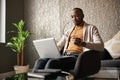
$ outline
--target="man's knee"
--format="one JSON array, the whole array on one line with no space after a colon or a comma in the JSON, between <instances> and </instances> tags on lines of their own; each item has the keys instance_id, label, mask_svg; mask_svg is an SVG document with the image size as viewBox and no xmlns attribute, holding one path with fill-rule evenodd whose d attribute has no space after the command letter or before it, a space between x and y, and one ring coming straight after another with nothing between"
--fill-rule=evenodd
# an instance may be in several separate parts
<instances>
[{"instance_id":1,"label":"man's knee","mask_svg":"<svg viewBox=\"0 0 120 80\"><path fill-rule=\"evenodd\" d=\"M57 69L59 65L59 60L54 59L50 59L47 63L45 68L52 68L50 69L54 68L52 69Z\"/></svg>"}]
</instances>

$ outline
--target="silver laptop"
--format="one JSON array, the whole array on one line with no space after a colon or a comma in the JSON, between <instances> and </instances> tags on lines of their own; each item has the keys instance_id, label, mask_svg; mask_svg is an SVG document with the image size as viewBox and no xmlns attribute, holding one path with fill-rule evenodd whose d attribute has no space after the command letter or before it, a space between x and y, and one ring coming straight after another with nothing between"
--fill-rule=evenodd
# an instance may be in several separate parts
<instances>
[{"instance_id":1,"label":"silver laptop","mask_svg":"<svg viewBox=\"0 0 120 80\"><path fill-rule=\"evenodd\" d=\"M54 38L47 38L45 39L33 40L33 43L41 59L42 58L60 58L61 57L60 53L58 49Z\"/></svg>"}]
</instances>

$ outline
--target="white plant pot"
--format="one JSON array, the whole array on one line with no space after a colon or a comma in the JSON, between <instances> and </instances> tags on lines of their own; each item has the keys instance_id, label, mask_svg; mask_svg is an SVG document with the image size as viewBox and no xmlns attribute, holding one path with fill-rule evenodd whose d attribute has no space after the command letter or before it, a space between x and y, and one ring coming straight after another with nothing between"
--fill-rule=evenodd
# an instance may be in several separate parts
<instances>
[{"instance_id":1,"label":"white plant pot","mask_svg":"<svg viewBox=\"0 0 120 80\"><path fill-rule=\"evenodd\" d=\"M21 66L15 65L14 68L16 74L23 73L27 73L29 69L29 65L23 66Z\"/></svg>"}]
</instances>

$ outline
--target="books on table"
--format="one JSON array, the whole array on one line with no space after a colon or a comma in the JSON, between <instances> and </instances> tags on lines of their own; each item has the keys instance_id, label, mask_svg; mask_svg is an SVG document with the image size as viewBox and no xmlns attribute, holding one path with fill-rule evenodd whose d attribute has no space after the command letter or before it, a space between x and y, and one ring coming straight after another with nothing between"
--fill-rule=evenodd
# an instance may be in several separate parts
<instances>
[{"instance_id":1,"label":"books on table","mask_svg":"<svg viewBox=\"0 0 120 80\"><path fill-rule=\"evenodd\" d=\"M28 75L30 77L43 78L48 78L53 76L57 76L60 72L61 74L61 70L59 69L40 69L34 72L28 72L27 76Z\"/></svg>"}]
</instances>

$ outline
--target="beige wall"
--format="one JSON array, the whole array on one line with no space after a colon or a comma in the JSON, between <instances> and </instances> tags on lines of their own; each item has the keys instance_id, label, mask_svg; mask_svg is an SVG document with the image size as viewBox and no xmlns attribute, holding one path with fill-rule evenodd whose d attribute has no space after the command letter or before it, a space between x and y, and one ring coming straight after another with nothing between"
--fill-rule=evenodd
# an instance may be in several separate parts
<instances>
[{"instance_id":1,"label":"beige wall","mask_svg":"<svg viewBox=\"0 0 120 80\"><path fill-rule=\"evenodd\" d=\"M108 40L115 34L120 30L120 14L119 16L120 12L120 0L60 0L60 8L61 16L60 14L61 18L60 16L61 20L61 25L62 23L61 27L64 27L66 23L67 20L68 24L67 26L69 26L70 22L71 23L70 19L69 15L68 15L71 9L75 7L79 7L82 8L85 14L85 16L84 20L89 23L93 24L97 26L104 41L107 41ZM65 17L68 16L69 18ZM66 4L63 4L64 3Z\"/></svg>"},{"instance_id":2,"label":"beige wall","mask_svg":"<svg viewBox=\"0 0 120 80\"><path fill-rule=\"evenodd\" d=\"M27 54L25 55L27 56L26 60L31 66L35 63L34 62L38 57L38 55L33 45L32 40L37 39L49 37L55 37L56 40L59 40L62 34L63 30L73 26L70 15L71 10L75 7L79 7L82 8L85 14L85 16L84 20L89 23L97 26L102 37L104 41L104 42L110 39L115 34L120 30L120 0L25 0L25 7L24 11L25 15L25 19L27 22L27 26L28 28L31 32L32 33L29 40L26 51Z\"/></svg>"},{"instance_id":3,"label":"beige wall","mask_svg":"<svg viewBox=\"0 0 120 80\"><path fill-rule=\"evenodd\" d=\"M57 41L60 37L60 20L59 16L60 18L59 13L59 0L47 0L49 1L43 0L25 0L25 19L27 22L27 26L31 33L30 40L29 38L29 43L30 44L26 45L30 47L27 47L26 52L27 54L25 55L29 57L26 58L26 61L33 65L36 58L38 58L37 52L36 52L32 42L32 40L37 39L49 37L55 37Z\"/></svg>"}]
</instances>

